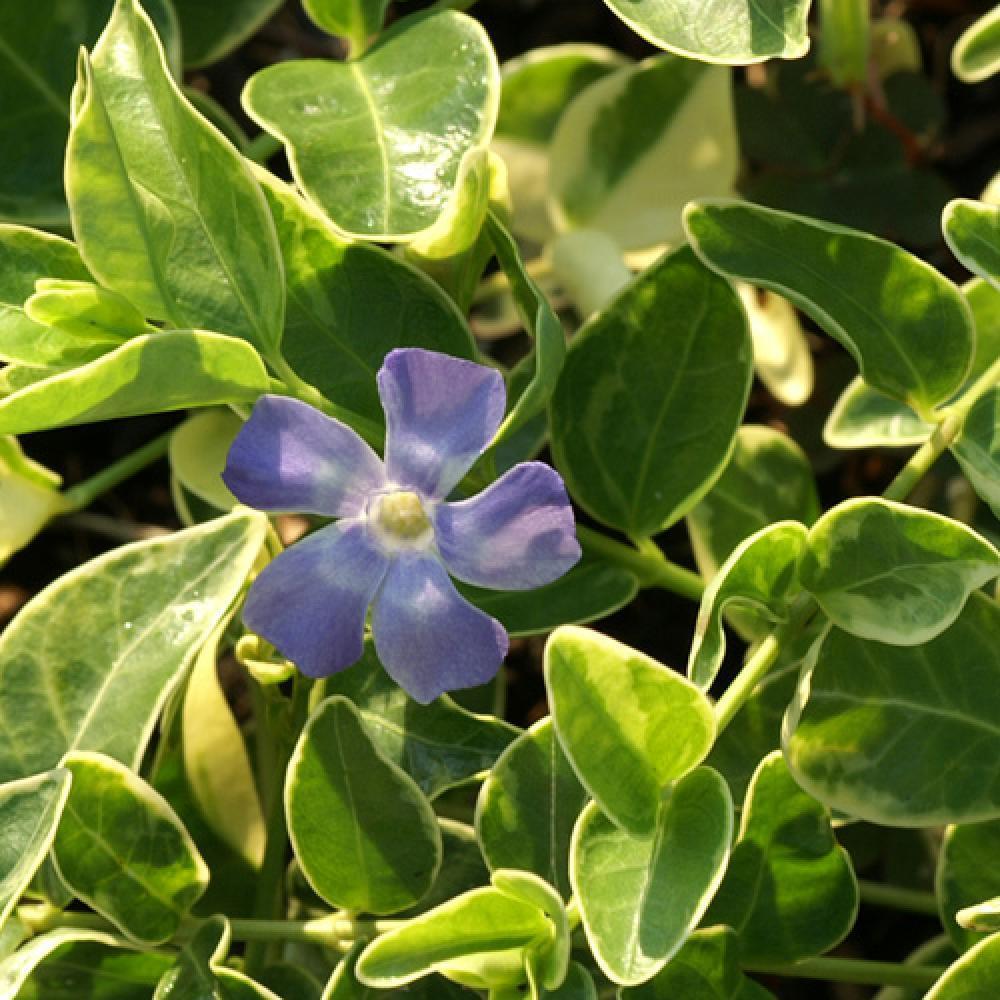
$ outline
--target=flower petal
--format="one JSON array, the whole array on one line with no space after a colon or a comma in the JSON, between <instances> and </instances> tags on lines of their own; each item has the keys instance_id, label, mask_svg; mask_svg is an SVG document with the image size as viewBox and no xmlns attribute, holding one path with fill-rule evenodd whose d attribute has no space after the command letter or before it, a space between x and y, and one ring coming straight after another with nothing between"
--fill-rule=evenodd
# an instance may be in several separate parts
<instances>
[{"instance_id":1,"label":"flower petal","mask_svg":"<svg viewBox=\"0 0 1000 1000\"><path fill-rule=\"evenodd\" d=\"M439 551L449 572L461 580L482 587L504 590L524 590L542 586L560 577L580 559L581 551L575 532L574 515L561 477L549 466L540 462L528 462L514 467L482 493L468 500L440 505L435 514L435 533Z\"/></svg>"},{"instance_id":2,"label":"flower petal","mask_svg":"<svg viewBox=\"0 0 1000 1000\"><path fill-rule=\"evenodd\" d=\"M253 584L243 612L243 620L250 629L268 640L303 673L312 677L324 677L354 664L362 656L364 623L367 608L384 576L389 561L370 540L363 522L345 519L331 524L290 547L267 566Z\"/></svg>"},{"instance_id":3,"label":"flower petal","mask_svg":"<svg viewBox=\"0 0 1000 1000\"><path fill-rule=\"evenodd\" d=\"M418 702L425 704L447 691L486 683L496 674L508 650L508 637L500 623L473 606L459 595L441 563L433 556L416 553L397 557L392 563L373 605L372 627L377 655L390 676Z\"/></svg>"},{"instance_id":4,"label":"flower petal","mask_svg":"<svg viewBox=\"0 0 1000 1000\"><path fill-rule=\"evenodd\" d=\"M283 510L309 512L329 516L353 516L361 513L368 495L385 486L385 470L378 456L351 428L304 403L287 397L267 395L257 402L249 419L237 436L230 450L223 479L233 494L244 503L259 510Z\"/></svg>"},{"instance_id":5,"label":"flower petal","mask_svg":"<svg viewBox=\"0 0 1000 1000\"><path fill-rule=\"evenodd\" d=\"M492 439L502 419L505 406L505 386L499 372L481 365L434 352L413 348L401 348L389 352L378 374L378 389L387 420L386 465L389 477L396 484L414 489L431 498L443 498L452 490Z\"/></svg>"}]
</instances>

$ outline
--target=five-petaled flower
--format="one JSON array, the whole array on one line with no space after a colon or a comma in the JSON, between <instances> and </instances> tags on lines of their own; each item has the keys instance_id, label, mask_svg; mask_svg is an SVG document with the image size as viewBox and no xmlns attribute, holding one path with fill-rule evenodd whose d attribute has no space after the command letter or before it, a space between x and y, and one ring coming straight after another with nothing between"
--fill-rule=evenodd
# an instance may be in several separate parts
<instances>
[{"instance_id":1,"label":"five-petaled flower","mask_svg":"<svg viewBox=\"0 0 1000 1000\"><path fill-rule=\"evenodd\" d=\"M350 427L295 399L263 396L231 448L223 480L242 502L264 511L295 510L339 518L286 550L268 565L253 584L244 611L244 621L311 677L326 676L354 664L362 655L364 624L369 604L375 649L387 672L415 699L426 704L445 691L485 683L497 672L508 650L508 637L500 623L461 597L449 577L498 591L532 589L557 579L581 556L571 507L560 475L542 462L517 464L479 495L455 503L445 500L494 437L506 407L502 376L491 368L422 349L396 349L389 353L376 379L387 425L384 463Z\"/></svg>"}]
</instances>

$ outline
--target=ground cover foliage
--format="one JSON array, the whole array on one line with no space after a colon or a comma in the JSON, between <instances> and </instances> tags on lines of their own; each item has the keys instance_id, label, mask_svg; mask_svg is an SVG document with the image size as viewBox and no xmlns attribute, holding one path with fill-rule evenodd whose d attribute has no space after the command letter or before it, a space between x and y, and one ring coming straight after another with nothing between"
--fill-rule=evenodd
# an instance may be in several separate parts
<instances>
[{"instance_id":1,"label":"ground cover foliage","mask_svg":"<svg viewBox=\"0 0 1000 1000\"><path fill-rule=\"evenodd\" d=\"M1000 994L1000 183L995 127L1000 61L999 11L871 9L860 1L597 0L571 5L485 0L56 0L0 3L0 615L0 999L371 1000L378 997L597 1000L787 1000L807 996L984 1000Z\"/></svg>"}]
</instances>

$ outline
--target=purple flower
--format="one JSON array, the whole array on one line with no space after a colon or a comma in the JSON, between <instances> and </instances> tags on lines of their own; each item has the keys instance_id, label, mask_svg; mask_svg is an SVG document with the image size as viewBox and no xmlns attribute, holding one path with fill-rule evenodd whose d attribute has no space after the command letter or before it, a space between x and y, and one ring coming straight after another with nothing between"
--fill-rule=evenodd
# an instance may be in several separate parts
<instances>
[{"instance_id":1,"label":"purple flower","mask_svg":"<svg viewBox=\"0 0 1000 1000\"><path fill-rule=\"evenodd\" d=\"M528 462L514 467L479 495L457 503L445 500L495 435L506 406L501 374L483 366L425 350L397 349L388 354L376 380L388 427L384 463L352 429L300 401L278 396L263 396L231 448L223 479L242 502L261 510L296 510L339 518L288 549L267 566L251 587L243 620L310 676L323 677L354 664L362 654L365 617L369 605L376 652L389 674L415 699L425 704L447 690L483 684L496 674L508 649L508 637L500 623L462 598L448 575L478 586L506 590L532 589L557 579L581 556L571 508L560 476L544 463Z\"/></svg>"}]
</instances>

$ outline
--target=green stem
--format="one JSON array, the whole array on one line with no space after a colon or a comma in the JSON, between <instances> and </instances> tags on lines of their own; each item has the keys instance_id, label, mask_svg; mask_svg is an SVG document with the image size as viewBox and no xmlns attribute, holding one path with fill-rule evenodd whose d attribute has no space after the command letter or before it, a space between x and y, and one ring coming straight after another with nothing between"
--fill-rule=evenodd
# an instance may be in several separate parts
<instances>
[{"instance_id":1,"label":"green stem","mask_svg":"<svg viewBox=\"0 0 1000 1000\"><path fill-rule=\"evenodd\" d=\"M577 525L578 538L584 548L635 573L643 587L659 587L696 601L701 599L705 584L699 575L668 560L649 538L638 541L639 549L625 544L583 525Z\"/></svg>"},{"instance_id":2,"label":"green stem","mask_svg":"<svg viewBox=\"0 0 1000 1000\"><path fill-rule=\"evenodd\" d=\"M65 491L63 495L64 512L79 511L87 507L100 496L163 457L167 452L173 429L152 440L135 451L112 464L92 477Z\"/></svg>"},{"instance_id":3,"label":"green stem","mask_svg":"<svg viewBox=\"0 0 1000 1000\"><path fill-rule=\"evenodd\" d=\"M921 966L853 959L818 957L787 965L747 965L748 971L764 973L794 978L800 978L881 986L894 986L902 988L929 989L945 971L944 967Z\"/></svg>"},{"instance_id":4,"label":"green stem","mask_svg":"<svg viewBox=\"0 0 1000 1000\"><path fill-rule=\"evenodd\" d=\"M863 880L859 880L858 885L862 902L881 907L938 917L939 911L936 898L933 893Z\"/></svg>"},{"instance_id":5,"label":"green stem","mask_svg":"<svg viewBox=\"0 0 1000 1000\"><path fill-rule=\"evenodd\" d=\"M245 157L256 163L263 165L282 149L282 141L266 132L262 132L246 142L244 153Z\"/></svg>"}]
</instances>

